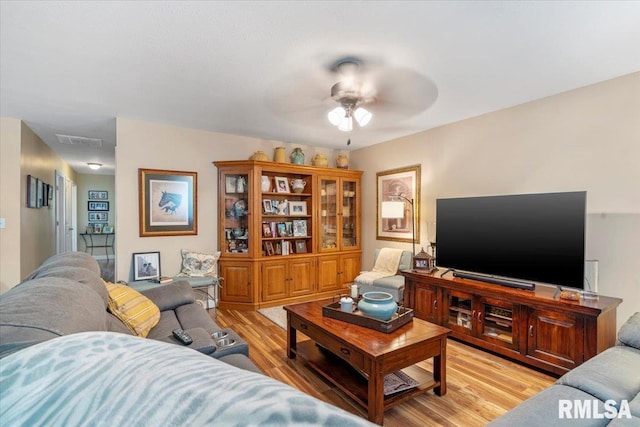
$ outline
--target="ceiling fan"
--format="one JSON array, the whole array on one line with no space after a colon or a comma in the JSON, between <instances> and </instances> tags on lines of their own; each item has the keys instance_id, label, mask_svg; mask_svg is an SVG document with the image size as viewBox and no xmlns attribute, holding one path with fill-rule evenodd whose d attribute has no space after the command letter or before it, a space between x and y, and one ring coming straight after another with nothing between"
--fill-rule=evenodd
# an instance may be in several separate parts
<instances>
[{"instance_id":1,"label":"ceiling fan","mask_svg":"<svg viewBox=\"0 0 640 427\"><path fill-rule=\"evenodd\" d=\"M274 111L282 118L307 125L325 128L328 121L342 131L349 132L356 127L368 126L373 130L379 130L389 127L395 127L399 123L428 109L437 99L438 91L434 83L428 78L411 69L386 64L382 61L353 56L342 56L314 69L302 72L284 79L281 84L273 85L273 92L267 97Z\"/></svg>"}]
</instances>

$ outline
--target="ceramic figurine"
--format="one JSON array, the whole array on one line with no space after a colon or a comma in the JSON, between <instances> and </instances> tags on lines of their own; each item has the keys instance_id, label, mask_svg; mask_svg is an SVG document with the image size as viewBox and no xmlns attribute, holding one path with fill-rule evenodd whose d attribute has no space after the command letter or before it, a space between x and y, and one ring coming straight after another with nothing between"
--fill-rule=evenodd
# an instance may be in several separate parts
<instances>
[{"instance_id":1,"label":"ceramic figurine","mask_svg":"<svg viewBox=\"0 0 640 427\"><path fill-rule=\"evenodd\" d=\"M304 154L301 148L298 147L293 150L290 156L291 162L291 163L296 164L304 164Z\"/></svg>"}]
</instances>

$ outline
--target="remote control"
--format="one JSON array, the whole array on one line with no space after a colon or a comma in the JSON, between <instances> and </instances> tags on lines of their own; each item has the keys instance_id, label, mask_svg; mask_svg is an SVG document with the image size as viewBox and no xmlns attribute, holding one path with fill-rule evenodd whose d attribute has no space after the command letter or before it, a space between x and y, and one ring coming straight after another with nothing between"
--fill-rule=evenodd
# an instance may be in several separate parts
<instances>
[{"instance_id":1,"label":"remote control","mask_svg":"<svg viewBox=\"0 0 640 427\"><path fill-rule=\"evenodd\" d=\"M183 330L179 328L174 330L173 331L173 336L175 337L181 342L186 345L190 345L193 341L191 337Z\"/></svg>"}]
</instances>

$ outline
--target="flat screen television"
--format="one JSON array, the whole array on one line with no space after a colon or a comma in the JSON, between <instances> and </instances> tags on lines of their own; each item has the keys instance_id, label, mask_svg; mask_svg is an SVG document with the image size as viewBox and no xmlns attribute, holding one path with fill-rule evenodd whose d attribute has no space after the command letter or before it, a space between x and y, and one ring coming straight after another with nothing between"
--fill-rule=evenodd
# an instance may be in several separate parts
<instances>
[{"instance_id":1,"label":"flat screen television","mask_svg":"<svg viewBox=\"0 0 640 427\"><path fill-rule=\"evenodd\" d=\"M490 278L506 278L548 284L582 289L584 281L586 200L586 192L572 192L438 199L436 203L437 210L436 227L436 257L438 266L462 272L480 273ZM499 280L494 283L507 284Z\"/></svg>"}]
</instances>

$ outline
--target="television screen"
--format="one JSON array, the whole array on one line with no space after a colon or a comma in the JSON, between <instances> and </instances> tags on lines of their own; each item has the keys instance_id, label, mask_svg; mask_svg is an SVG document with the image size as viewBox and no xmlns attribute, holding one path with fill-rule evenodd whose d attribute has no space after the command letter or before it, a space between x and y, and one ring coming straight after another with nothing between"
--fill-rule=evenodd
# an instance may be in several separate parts
<instances>
[{"instance_id":1,"label":"television screen","mask_svg":"<svg viewBox=\"0 0 640 427\"><path fill-rule=\"evenodd\" d=\"M565 193L533 194L443 199L437 199L437 265L458 270L583 289L585 238L586 192L563 192Z\"/></svg>"}]
</instances>

